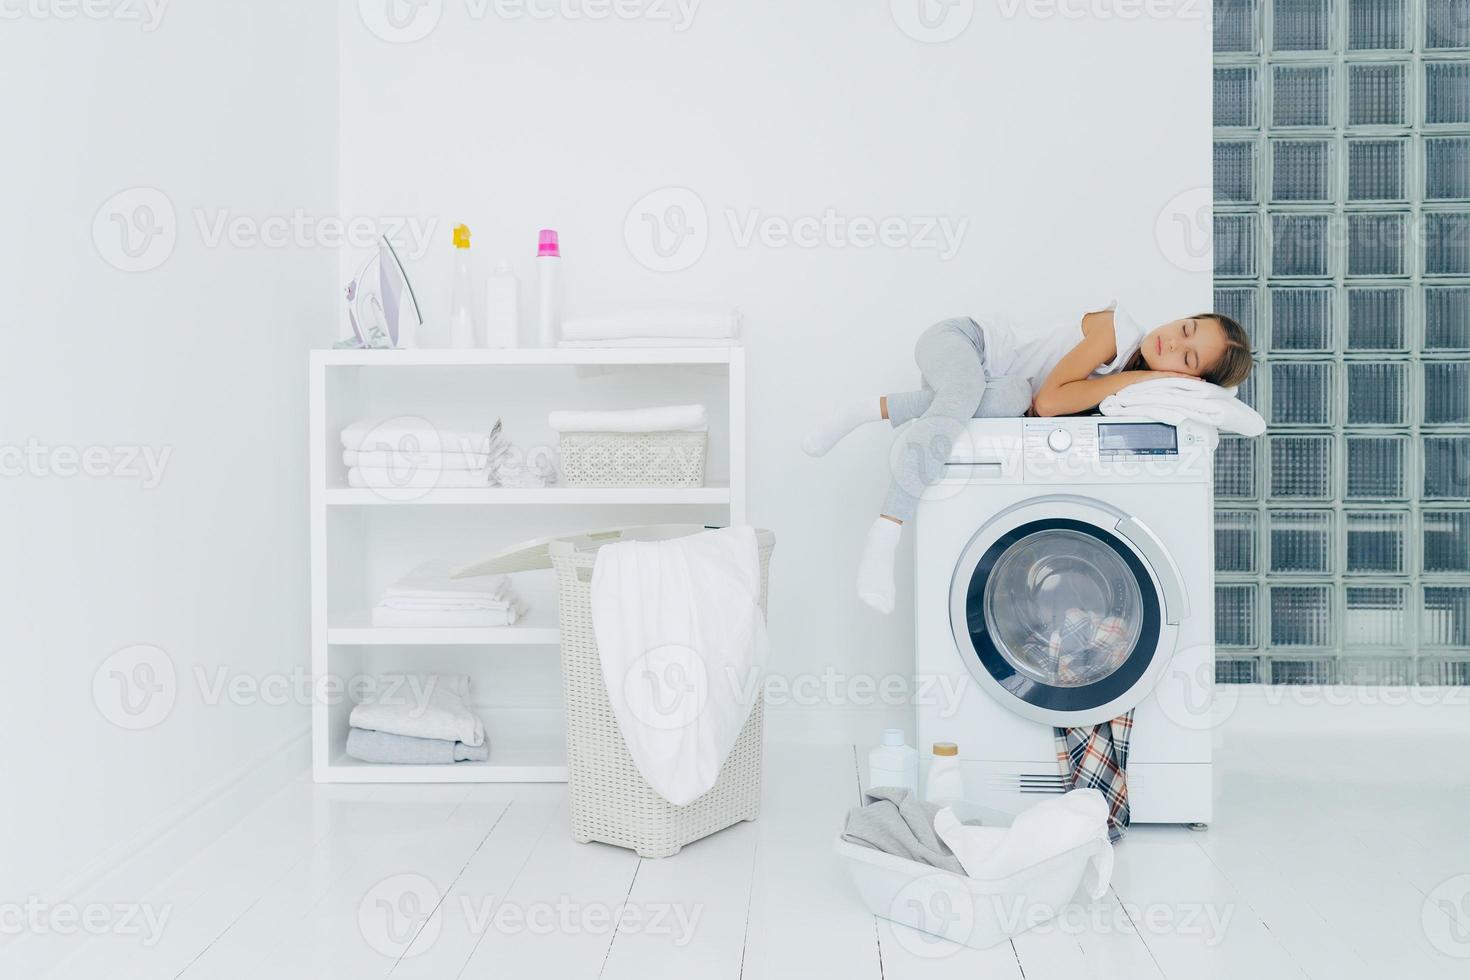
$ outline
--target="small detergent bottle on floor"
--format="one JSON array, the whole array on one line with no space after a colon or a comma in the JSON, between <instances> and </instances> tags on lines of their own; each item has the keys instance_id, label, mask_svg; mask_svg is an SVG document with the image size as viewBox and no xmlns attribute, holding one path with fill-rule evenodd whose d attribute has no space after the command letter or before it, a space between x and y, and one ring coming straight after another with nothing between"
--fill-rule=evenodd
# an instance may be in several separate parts
<instances>
[{"instance_id":1,"label":"small detergent bottle on floor","mask_svg":"<svg viewBox=\"0 0 1470 980\"><path fill-rule=\"evenodd\" d=\"M918 792L918 751L905 744L902 729L888 729L884 732L881 745L870 750L869 761L868 788L881 786L904 787L916 796Z\"/></svg>"},{"instance_id":2,"label":"small detergent bottle on floor","mask_svg":"<svg viewBox=\"0 0 1470 980\"><path fill-rule=\"evenodd\" d=\"M470 259L470 231L466 225L460 224L453 229L453 241L455 252L451 309L449 324L449 345L454 348L472 348L476 346L476 329L473 308L473 290Z\"/></svg>"},{"instance_id":3,"label":"small detergent bottle on floor","mask_svg":"<svg viewBox=\"0 0 1470 980\"><path fill-rule=\"evenodd\" d=\"M948 742L938 742L933 744L932 751L933 756L929 769L925 787L925 801L944 804L964 799L963 784L959 765L957 744Z\"/></svg>"}]
</instances>

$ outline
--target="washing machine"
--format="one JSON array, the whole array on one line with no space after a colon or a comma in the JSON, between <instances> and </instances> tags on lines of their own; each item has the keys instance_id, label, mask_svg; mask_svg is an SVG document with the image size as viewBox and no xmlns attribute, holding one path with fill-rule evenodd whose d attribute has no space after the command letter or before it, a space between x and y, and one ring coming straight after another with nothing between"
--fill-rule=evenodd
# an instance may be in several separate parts
<instances>
[{"instance_id":1,"label":"washing machine","mask_svg":"<svg viewBox=\"0 0 1470 980\"><path fill-rule=\"evenodd\" d=\"M1212 432L1203 426L1104 416L973 420L956 441L942 478L922 495L915 525L916 708L918 745L926 759L934 742L957 743L967 799L1016 813L1045 795L1064 792L1053 728L1095 725L1135 710L1127 772L1132 822L1208 823L1212 813L1210 708L1214 679Z\"/></svg>"}]
</instances>

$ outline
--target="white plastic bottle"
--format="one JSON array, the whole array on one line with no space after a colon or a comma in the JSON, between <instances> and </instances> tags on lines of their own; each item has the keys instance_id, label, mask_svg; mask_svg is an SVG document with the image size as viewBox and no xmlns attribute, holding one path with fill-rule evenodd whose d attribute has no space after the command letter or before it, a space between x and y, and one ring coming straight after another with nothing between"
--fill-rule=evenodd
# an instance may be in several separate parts
<instances>
[{"instance_id":1,"label":"white plastic bottle","mask_svg":"<svg viewBox=\"0 0 1470 980\"><path fill-rule=\"evenodd\" d=\"M538 256L539 298L538 342L541 347L556 347L560 330L561 302L561 262L558 231L544 228L539 234Z\"/></svg>"},{"instance_id":2,"label":"white plastic bottle","mask_svg":"<svg viewBox=\"0 0 1470 980\"><path fill-rule=\"evenodd\" d=\"M948 742L933 743L932 750L933 756L926 781L924 798L928 801L943 804L964 799L963 784L959 764L957 744Z\"/></svg>"},{"instance_id":3,"label":"white plastic bottle","mask_svg":"<svg viewBox=\"0 0 1470 980\"><path fill-rule=\"evenodd\" d=\"M452 297L449 321L449 345L454 348L474 348L476 343L476 331L473 307L473 289L470 256L470 231L466 225L460 224L453 229L453 242L455 250Z\"/></svg>"},{"instance_id":4,"label":"white plastic bottle","mask_svg":"<svg viewBox=\"0 0 1470 980\"><path fill-rule=\"evenodd\" d=\"M502 261L487 279L487 306L483 346L491 348L514 348L519 346L519 283L509 264Z\"/></svg>"},{"instance_id":5,"label":"white plastic bottle","mask_svg":"<svg viewBox=\"0 0 1470 980\"><path fill-rule=\"evenodd\" d=\"M883 734L882 743L869 752L868 787L890 786L905 787L916 796L918 792L918 751L914 748L906 746L902 729L886 729Z\"/></svg>"}]
</instances>

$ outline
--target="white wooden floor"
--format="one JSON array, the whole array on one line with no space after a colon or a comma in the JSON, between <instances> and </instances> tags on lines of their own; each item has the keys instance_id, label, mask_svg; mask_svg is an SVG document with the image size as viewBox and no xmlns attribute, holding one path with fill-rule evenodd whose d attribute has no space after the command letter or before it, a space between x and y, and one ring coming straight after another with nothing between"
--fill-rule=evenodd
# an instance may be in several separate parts
<instances>
[{"instance_id":1,"label":"white wooden floor","mask_svg":"<svg viewBox=\"0 0 1470 980\"><path fill-rule=\"evenodd\" d=\"M1120 847L1112 894L1067 920L983 953L931 941L866 913L831 847L845 810L859 800L858 754L853 748L767 746L763 817L691 846L674 859L642 860L628 851L570 841L563 786L316 786L305 777L246 814L235 829L173 868L166 853L147 855L157 882L144 895L113 892L110 902L139 901L170 914L160 940L148 948L136 937L33 937L9 949L25 973L0 965L0 975L78 978L451 978L455 977L610 978L1068 978L1421 978L1470 976L1470 940L1470 788L1462 745L1450 740L1274 738L1220 746L1218 819L1207 832L1140 825ZM613 916L626 905L624 929L613 929Z\"/></svg>"}]
</instances>

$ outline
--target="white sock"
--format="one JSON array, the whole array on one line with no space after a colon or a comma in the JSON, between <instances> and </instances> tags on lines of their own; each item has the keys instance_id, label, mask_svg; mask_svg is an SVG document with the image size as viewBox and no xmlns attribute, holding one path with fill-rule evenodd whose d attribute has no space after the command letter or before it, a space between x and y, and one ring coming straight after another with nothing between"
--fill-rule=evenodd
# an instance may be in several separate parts
<instances>
[{"instance_id":1,"label":"white sock","mask_svg":"<svg viewBox=\"0 0 1470 980\"><path fill-rule=\"evenodd\" d=\"M829 410L803 438L802 447L807 454L816 457L824 456L844 437L864 423L881 420L879 398L866 396L860 399L851 399L847 402Z\"/></svg>"},{"instance_id":2,"label":"white sock","mask_svg":"<svg viewBox=\"0 0 1470 980\"><path fill-rule=\"evenodd\" d=\"M902 525L884 517L878 517L870 528L859 564L857 578L857 591L863 602L881 613L887 614L892 612L895 602L894 565L896 549L902 533Z\"/></svg>"}]
</instances>

